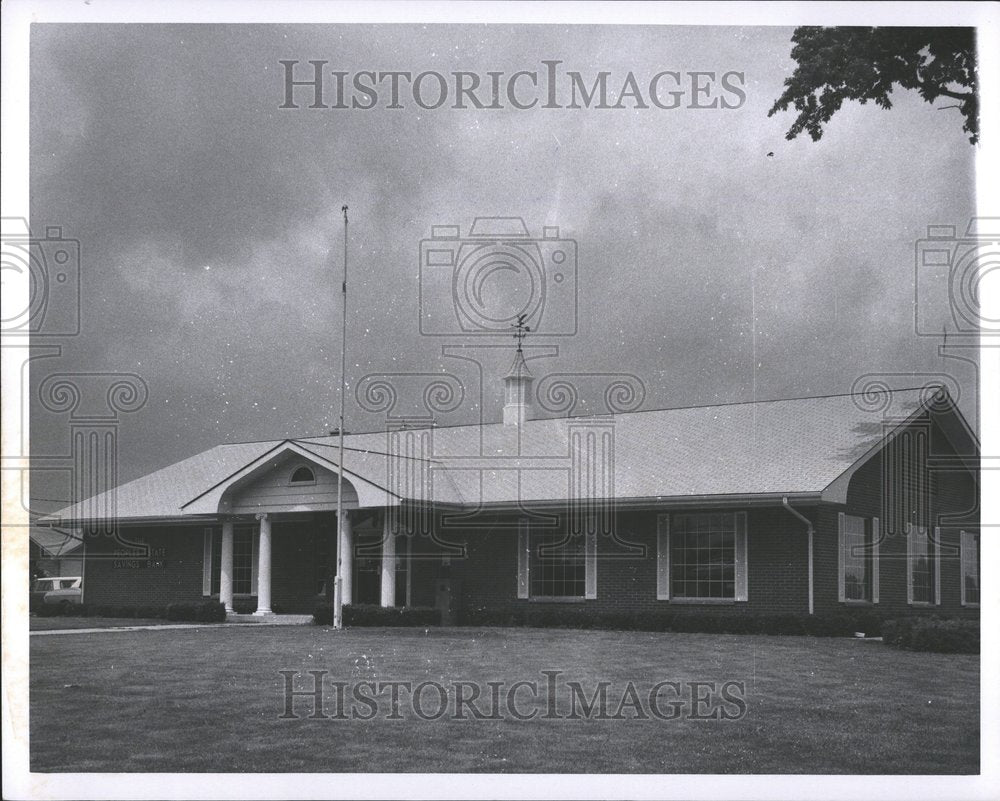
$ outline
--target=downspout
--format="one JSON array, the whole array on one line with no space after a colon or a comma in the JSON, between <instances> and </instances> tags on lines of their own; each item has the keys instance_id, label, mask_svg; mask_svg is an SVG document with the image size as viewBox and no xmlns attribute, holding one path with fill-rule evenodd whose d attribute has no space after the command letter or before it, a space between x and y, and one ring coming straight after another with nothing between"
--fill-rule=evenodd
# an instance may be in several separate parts
<instances>
[{"instance_id":1,"label":"downspout","mask_svg":"<svg viewBox=\"0 0 1000 801\"><path fill-rule=\"evenodd\" d=\"M795 516L807 526L808 552L808 611L809 615L814 615L814 585L813 552L814 527L812 522L789 504L787 496L783 496L782 501L782 506L789 512Z\"/></svg>"}]
</instances>

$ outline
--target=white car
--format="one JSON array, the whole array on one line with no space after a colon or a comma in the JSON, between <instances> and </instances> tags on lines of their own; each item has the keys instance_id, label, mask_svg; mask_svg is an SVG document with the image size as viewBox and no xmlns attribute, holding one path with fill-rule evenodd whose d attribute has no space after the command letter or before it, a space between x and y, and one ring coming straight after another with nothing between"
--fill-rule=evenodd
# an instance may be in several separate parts
<instances>
[{"instance_id":1,"label":"white car","mask_svg":"<svg viewBox=\"0 0 1000 801\"><path fill-rule=\"evenodd\" d=\"M82 577L53 577L36 579L32 592L33 596L41 595L43 604L80 604L82 600Z\"/></svg>"}]
</instances>

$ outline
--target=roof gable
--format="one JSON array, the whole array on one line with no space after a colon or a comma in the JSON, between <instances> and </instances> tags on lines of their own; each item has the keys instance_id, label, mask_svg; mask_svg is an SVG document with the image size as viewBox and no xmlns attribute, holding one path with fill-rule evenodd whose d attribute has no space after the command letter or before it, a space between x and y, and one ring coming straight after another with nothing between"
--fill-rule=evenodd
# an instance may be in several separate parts
<instances>
[{"instance_id":1,"label":"roof gable","mask_svg":"<svg viewBox=\"0 0 1000 801\"><path fill-rule=\"evenodd\" d=\"M671 409L582 418L559 418L529 421L518 427L495 424L418 429L345 435L344 476L358 492L359 507L393 505L403 501L469 506L567 500L580 495L631 501L720 497L809 496L817 498L876 451L888 430L924 408L924 390L911 388L872 395L842 395ZM291 453L336 473L339 454L337 437L316 437L291 440L221 445L119 487L115 492L119 519L179 518L219 513L225 492L272 468L277 457ZM952 402L941 414L960 438L964 421ZM71 519L88 506L81 504L45 518L45 523ZM973 437L965 435L966 442L978 449Z\"/></svg>"},{"instance_id":2,"label":"roof gable","mask_svg":"<svg viewBox=\"0 0 1000 801\"><path fill-rule=\"evenodd\" d=\"M337 464L292 440L286 440L279 443L236 471L181 505L183 514L214 514L231 512L233 499L237 491L250 485L277 469L289 455L295 455L317 466L333 473L340 472ZM351 458L345 458L343 471L345 482L349 484L353 507L376 507L398 505L400 498L375 482L367 479L356 469L351 469L354 454Z\"/></svg>"}]
</instances>

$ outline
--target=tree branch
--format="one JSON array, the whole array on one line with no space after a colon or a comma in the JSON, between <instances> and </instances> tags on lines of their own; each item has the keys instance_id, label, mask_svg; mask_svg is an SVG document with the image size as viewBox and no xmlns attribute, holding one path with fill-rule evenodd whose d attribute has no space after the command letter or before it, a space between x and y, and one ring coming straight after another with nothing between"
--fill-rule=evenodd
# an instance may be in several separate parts
<instances>
[{"instance_id":1,"label":"tree branch","mask_svg":"<svg viewBox=\"0 0 1000 801\"><path fill-rule=\"evenodd\" d=\"M971 91L966 93L957 92L940 86L932 86L918 75L915 80L920 88L928 91L935 92L939 96L944 96L963 101L975 97L975 92Z\"/></svg>"}]
</instances>

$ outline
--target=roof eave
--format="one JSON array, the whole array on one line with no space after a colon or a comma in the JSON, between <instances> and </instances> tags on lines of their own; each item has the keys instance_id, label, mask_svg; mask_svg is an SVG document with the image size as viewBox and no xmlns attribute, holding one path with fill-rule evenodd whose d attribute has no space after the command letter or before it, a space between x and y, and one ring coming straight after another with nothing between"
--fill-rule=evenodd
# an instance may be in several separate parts
<instances>
[{"instance_id":1,"label":"roof eave","mask_svg":"<svg viewBox=\"0 0 1000 801\"><path fill-rule=\"evenodd\" d=\"M578 499L589 504L612 503L616 509L637 509L656 508L665 506L678 507L702 507L706 508L771 506L780 505L785 498L802 503L819 503L822 499L822 491L791 491L787 492L713 494L706 494L620 498ZM539 508L563 506L576 500L570 498L487 502L478 504L478 508L500 511L508 509L517 510L526 507ZM434 504L441 507L446 504Z\"/></svg>"}]
</instances>

